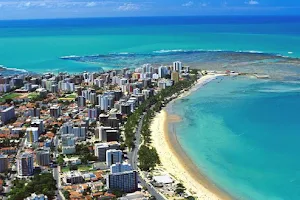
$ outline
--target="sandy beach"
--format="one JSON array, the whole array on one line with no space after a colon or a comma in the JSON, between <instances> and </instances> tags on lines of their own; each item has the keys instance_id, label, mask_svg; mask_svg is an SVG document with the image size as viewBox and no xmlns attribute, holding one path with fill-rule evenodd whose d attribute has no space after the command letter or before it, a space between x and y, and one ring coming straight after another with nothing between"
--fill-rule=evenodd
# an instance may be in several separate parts
<instances>
[{"instance_id":1,"label":"sandy beach","mask_svg":"<svg viewBox=\"0 0 300 200\"><path fill-rule=\"evenodd\" d=\"M233 199L225 192L216 187L212 182L207 179L193 163L183 150L178 141L177 140L176 134L169 130L169 124L178 122L181 118L174 116L170 115L163 109L153 120L151 125L152 137L152 145L156 148L160 158L162 167L163 169L174 177L179 181L183 183L187 190L199 199L208 200L221 200ZM191 91L195 90L204 85L208 82L212 80L217 76L214 75L209 75L203 77L199 79L197 84L189 91L182 94L179 98L188 95Z\"/></svg>"}]
</instances>

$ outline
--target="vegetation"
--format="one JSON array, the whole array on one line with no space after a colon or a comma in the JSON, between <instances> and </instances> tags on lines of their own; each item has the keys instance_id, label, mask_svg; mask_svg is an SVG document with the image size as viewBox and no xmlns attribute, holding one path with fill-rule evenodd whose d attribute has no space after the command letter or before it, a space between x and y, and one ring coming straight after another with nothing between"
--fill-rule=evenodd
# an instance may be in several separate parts
<instances>
[{"instance_id":1,"label":"vegetation","mask_svg":"<svg viewBox=\"0 0 300 200\"><path fill-rule=\"evenodd\" d=\"M66 95L66 98L73 98L73 99L77 98L77 94L75 93L71 94Z\"/></svg>"},{"instance_id":2,"label":"vegetation","mask_svg":"<svg viewBox=\"0 0 300 200\"><path fill-rule=\"evenodd\" d=\"M83 164L87 164L89 160L90 161L96 161L97 159L97 157L91 152L90 151L87 145L81 144L77 144L76 147L76 155L78 155L82 163Z\"/></svg>"},{"instance_id":3,"label":"vegetation","mask_svg":"<svg viewBox=\"0 0 300 200\"><path fill-rule=\"evenodd\" d=\"M39 96L39 93L35 92L33 92L29 94L28 97L28 98L33 99Z\"/></svg>"},{"instance_id":4,"label":"vegetation","mask_svg":"<svg viewBox=\"0 0 300 200\"><path fill-rule=\"evenodd\" d=\"M150 127L151 121L153 118L156 112L160 111L163 106L171 100L171 98L174 94L178 94L179 92L192 86L192 84L196 81L197 77L196 76L192 76L192 78L188 80L181 81L172 86L165 89L145 102L146 104L145 108L148 108L146 115L144 116L142 129L141 132L143 140L143 144L140 149L139 152L139 160L140 164L139 165L140 169L144 171L148 171L154 169L157 164L160 164L160 162L156 149L148 147L151 142L151 134Z\"/></svg>"},{"instance_id":5,"label":"vegetation","mask_svg":"<svg viewBox=\"0 0 300 200\"><path fill-rule=\"evenodd\" d=\"M116 189L115 189L110 192L113 194L118 198L122 197L125 193L123 191Z\"/></svg>"},{"instance_id":6,"label":"vegetation","mask_svg":"<svg viewBox=\"0 0 300 200\"><path fill-rule=\"evenodd\" d=\"M62 192L64 197L66 198L64 199L70 199L70 192L65 190Z\"/></svg>"},{"instance_id":7,"label":"vegetation","mask_svg":"<svg viewBox=\"0 0 300 200\"><path fill-rule=\"evenodd\" d=\"M53 199L55 195L56 187L56 182L53 177L51 173L46 173L39 175L35 175L31 181L28 181L16 179L13 183L15 185L9 193L9 200L22 200L30 196L32 193L43 194L47 195L49 199Z\"/></svg>"},{"instance_id":8,"label":"vegetation","mask_svg":"<svg viewBox=\"0 0 300 200\"><path fill-rule=\"evenodd\" d=\"M145 145L142 145L138 153L140 162L139 166L142 171L148 171L154 169L157 164L160 164L160 162L156 149L154 148L149 147Z\"/></svg>"},{"instance_id":9,"label":"vegetation","mask_svg":"<svg viewBox=\"0 0 300 200\"><path fill-rule=\"evenodd\" d=\"M57 159L57 161L58 165L62 166L64 163L64 155L60 154L59 155Z\"/></svg>"},{"instance_id":10,"label":"vegetation","mask_svg":"<svg viewBox=\"0 0 300 200\"><path fill-rule=\"evenodd\" d=\"M195 200L196 198L192 196L189 196L184 199L191 200Z\"/></svg>"},{"instance_id":11,"label":"vegetation","mask_svg":"<svg viewBox=\"0 0 300 200\"><path fill-rule=\"evenodd\" d=\"M78 166L76 165L70 165L69 168L70 171L78 170Z\"/></svg>"},{"instance_id":12,"label":"vegetation","mask_svg":"<svg viewBox=\"0 0 300 200\"><path fill-rule=\"evenodd\" d=\"M185 192L186 189L182 183L178 183L176 187L175 192L176 194L181 195Z\"/></svg>"},{"instance_id":13,"label":"vegetation","mask_svg":"<svg viewBox=\"0 0 300 200\"><path fill-rule=\"evenodd\" d=\"M32 96L34 97L30 98L30 101L34 103L35 102L39 101L43 101L44 99L45 98L39 95L36 96Z\"/></svg>"},{"instance_id":14,"label":"vegetation","mask_svg":"<svg viewBox=\"0 0 300 200\"><path fill-rule=\"evenodd\" d=\"M62 168L62 172L66 172L74 170L84 171L88 171L92 169L90 168L93 166L89 165L71 165L68 167L64 167Z\"/></svg>"},{"instance_id":15,"label":"vegetation","mask_svg":"<svg viewBox=\"0 0 300 200\"><path fill-rule=\"evenodd\" d=\"M10 102L14 100L12 99L15 99L21 96L21 94L15 93L6 93L8 94L4 94L0 99L0 102Z\"/></svg>"}]
</instances>

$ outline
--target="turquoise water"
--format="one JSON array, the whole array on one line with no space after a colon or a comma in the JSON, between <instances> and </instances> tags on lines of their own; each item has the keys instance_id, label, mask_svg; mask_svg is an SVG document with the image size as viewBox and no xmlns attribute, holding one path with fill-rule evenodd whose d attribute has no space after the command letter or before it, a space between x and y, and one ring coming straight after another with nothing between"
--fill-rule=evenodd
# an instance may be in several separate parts
<instances>
[{"instance_id":1,"label":"turquoise water","mask_svg":"<svg viewBox=\"0 0 300 200\"><path fill-rule=\"evenodd\" d=\"M259 51L267 53L272 53L295 57L300 57L300 17L238 17L172 17L150 18L119 18L97 19L72 19L48 20L0 21L0 65L11 68L25 69L29 71L40 72L52 71L53 72L65 71L72 72L93 71L103 69L110 69L112 66L104 66L97 63L79 63L74 61L58 59L61 57L73 55L82 56L125 52L134 53L152 53L153 51L181 49L186 50L193 50L197 49L208 50L247 51Z\"/></svg>"},{"instance_id":2,"label":"turquoise water","mask_svg":"<svg viewBox=\"0 0 300 200\"><path fill-rule=\"evenodd\" d=\"M180 142L188 154L199 168L220 187L239 199L300 199L300 165L299 156L300 150L299 145L300 137L299 133L300 89L299 82L284 82L267 81L245 78L233 78L225 77L211 82L203 88L184 99L176 101L172 107L174 113L182 117L183 121L175 125L175 129Z\"/></svg>"}]
</instances>

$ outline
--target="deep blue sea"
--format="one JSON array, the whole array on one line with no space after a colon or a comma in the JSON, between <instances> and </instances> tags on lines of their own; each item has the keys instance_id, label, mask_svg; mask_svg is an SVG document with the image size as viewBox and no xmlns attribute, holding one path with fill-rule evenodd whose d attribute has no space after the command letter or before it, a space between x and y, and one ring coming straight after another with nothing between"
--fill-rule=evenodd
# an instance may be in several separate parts
<instances>
[{"instance_id":1,"label":"deep blue sea","mask_svg":"<svg viewBox=\"0 0 300 200\"><path fill-rule=\"evenodd\" d=\"M6 68L0 72L4 75L32 72L38 73L49 72L66 72L76 73L84 71L99 71L127 67L137 67L145 63L170 65L174 60L180 60L186 65L201 69L231 70L264 74L270 74L271 80L260 80L245 78L225 78L211 82L203 88L173 105L174 110L184 120L175 127L182 146L200 169L217 185L239 199L259 200L300 199L300 144L299 118L300 104L300 17L290 16L233 16L203 17L149 17L125 18L69 19L0 21L0 65Z\"/></svg>"}]
</instances>

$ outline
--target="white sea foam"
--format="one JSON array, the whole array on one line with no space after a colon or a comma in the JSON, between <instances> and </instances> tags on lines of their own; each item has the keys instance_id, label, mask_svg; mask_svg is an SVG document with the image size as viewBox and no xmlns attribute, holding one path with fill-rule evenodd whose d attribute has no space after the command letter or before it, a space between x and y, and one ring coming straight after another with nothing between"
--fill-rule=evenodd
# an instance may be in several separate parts
<instances>
[{"instance_id":1,"label":"white sea foam","mask_svg":"<svg viewBox=\"0 0 300 200\"><path fill-rule=\"evenodd\" d=\"M165 50L167 49L163 49L161 50L153 51L153 53L170 53L183 52L187 53L185 52L228 52L245 53L261 54L265 53L261 51L249 50L245 50L233 51L229 50L215 49L211 50L197 49L191 50L177 49Z\"/></svg>"},{"instance_id":2,"label":"white sea foam","mask_svg":"<svg viewBox=\"0 0 300 200\"><path fill-rule=\"evenodd\" d=\"M163 50L154 51L154 53L164 53L179 52L184 52L193 51L191 50L187 50L179 49L167 50L163 49Z\"/></svg>"},{"instance_id":3,"label":"white sea foam","mask_svg":"<svg viewBox=\"0 0 300 200\"><path fill-rule=\"evenodd\" d=\"M82 56L73 55L69 55L71 56L63 56L59 58L64 59L76 58L80 58Z\"/></svg>"},{"instance_id":4,"label":"white sea foam","mask_svg":"<svg viewBox=\"0 0 300 200\"><path fill-rule=\"evenodd\" d=\"M259 92L268 93L281 93L296 92L300 92L300 88L268 88L270 89L265 89L259 90Z\"/></svg>"},{"instance_id":5,"label":"white sea foam","mask_svg":"<svg viewBox=\"0 0 300 200\"><path fill-rule=\"evenodd\" d=\"M9 68L2 65L0 65L0 67L6 70L20 72L27 73L28 71L24 69L13 68Z\"/></svg>"},{"instance_id":6,"label":"white sea foam","mask_svg":"<svg viewBox=\"0 0 300 200\"><path fill-rule=\"evenodd\" d=\"M132 55L135 53L125 52L120 52L116 53L110 53L110 55Z\"/></svg>"}]
</instances>

